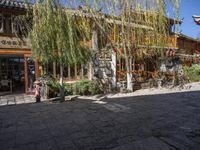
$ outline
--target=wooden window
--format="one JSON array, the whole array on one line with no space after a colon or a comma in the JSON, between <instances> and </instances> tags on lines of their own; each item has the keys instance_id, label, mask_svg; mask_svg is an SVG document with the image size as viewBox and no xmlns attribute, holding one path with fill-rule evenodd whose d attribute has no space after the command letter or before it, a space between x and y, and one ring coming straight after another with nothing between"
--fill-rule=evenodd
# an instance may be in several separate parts
<instances>
[{"instance_id":1,"label":"wooden window","mask_svg":"<svg viewBox=\"0 0 200 150\"><path fill-rule=\"evenodd\" d=\"M3 16L3 32L6 33L7 33L7 20L6 16Z\"/></svg>"},{"instance_id":2,"label":"wooden window","mask_svg":"<svg viewBox=\"0 0 200 150\"><path fill-rule=\"evenodd\" d=\"M12 28L13 30L12 26L13 28L12 23L12 16L8 16L8 25L9 31L7 32L12 33Z\"/></svg>"},{"instance_id":3,"label":"wooden window","mask_svg":"<svg viewBox=\"0 0 200 150\"><path fill-rule=\"evenodd\" d=\"M64 67L63 72L63 76L65 80L65 81L69 81L78 80L87 79L88 77L88 67L87 65L77 64L68 64L68 65ZM52 72L52 75L58 79L59 79L60 74L59 69L60 67L58 63L57 65L55 61L53 65L53 63L48 65L48 69L47 70L49 71L47 71L50 75Z\"/></svg>"},{"instance_id":4,"label":"wooden window","mask_svg":"<svg viewBox=\"0 0 200 150\"><path fill-rule=\"evenodd\" d=\"M15 16L14 21L13 28L15 33L19 33L19 25L16 17Z\"/></svg>"},{"instance_id":5,"label":"wooden window","mask_svg":"<svg viewBox=\"0 0 200 150\"><path fill-rule=\"evenodd\" d=\"M0 32L4 31L3 30L3 17L1 13L0 15Z\"/></svg>"},{"instance_id":6,"label":"wooden window","mask_svg":"<svg viewBox=\"0 0 200 150\"><path fill-rule=\"evenodd\" d=\"M3 18L2 22L3 20L3 26L2 24L3 30L3 32L6 34L12 34L13 28L13 22L12 15L8 15L4 14L2 18Z\"/></svg>"},{"instance_id":7,"label":"wooden window","mask_svg":"<svg viewBox=\"0 0 200 150\"><path fill-rule=\"evenodd\" d=\"M78 80L87 79L88 77L88 69L87 65L85 66L86 65L76 64L70 64L72 65L68 65L67 69L66 67L65 70L68 74L68 77L65 79L69 81L72 80Z\"/></svg>"}]
</instances>

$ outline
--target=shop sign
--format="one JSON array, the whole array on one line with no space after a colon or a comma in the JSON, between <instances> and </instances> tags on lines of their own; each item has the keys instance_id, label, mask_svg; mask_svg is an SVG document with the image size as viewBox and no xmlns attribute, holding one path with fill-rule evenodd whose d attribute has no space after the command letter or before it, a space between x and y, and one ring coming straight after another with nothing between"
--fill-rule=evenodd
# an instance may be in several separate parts
<instances>
[{"instance_id":1,"label":"shop sign","mask_svg":"<svg viewBox=\"0 0 200 150\"><path fill-rule=\"evenodd\" d=\"M9 49L11 48L12 50L13 48L20 49L30 49L30 44L29 44L27 39L23 39L23 41L18 38L4 37L0 37L0 49L6 49L4 48Z\"/></svg>"}]
</instances>

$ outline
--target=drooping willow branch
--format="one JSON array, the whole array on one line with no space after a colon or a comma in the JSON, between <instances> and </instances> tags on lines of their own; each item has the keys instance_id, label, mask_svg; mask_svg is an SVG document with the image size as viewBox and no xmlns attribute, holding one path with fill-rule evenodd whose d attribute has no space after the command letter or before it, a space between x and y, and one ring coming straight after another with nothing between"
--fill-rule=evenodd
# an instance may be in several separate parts
<instances>
[{"instance_id":1,"label":"drooping willow branch","mask_svg":"<svg viewBox=\"0 0 200 150\"><path fill-rule=\"evenodd\" d=\"M42 0L44 1L36 0L36 1L32 8L33 16L33 23L30 32L34 54L36 55L44 61L47 61L55 59L62 59L68 63L71 63L88 58L89 51L83 50L84 48L80 46L80 41L86 41L91 39L92 25L91 21L97 25L103 36L107 36L108 43L112 44L113 39L107 32L108 30L113 33L114 27L117 27L117 35L115 43L117 45L122 45L122 39L127 44L129 48L139 46L143 44L146 39L147 47L157 45L163 48L166 44L162 37L168 37L170 33L169 28L169 19L167 19L167 5L172 5L175 14L178 18L178 12L179 0L64 0ZM142 57L146 54L148 54L148 48L140 49L142 52L140 57ZM66 10L76 11L80 9L78 16ZM152 40L148 43L148 36ZM140 55L139 50L137 55ZM88 13L90 17L87 16Z\"/></svg>"}]
</instances>

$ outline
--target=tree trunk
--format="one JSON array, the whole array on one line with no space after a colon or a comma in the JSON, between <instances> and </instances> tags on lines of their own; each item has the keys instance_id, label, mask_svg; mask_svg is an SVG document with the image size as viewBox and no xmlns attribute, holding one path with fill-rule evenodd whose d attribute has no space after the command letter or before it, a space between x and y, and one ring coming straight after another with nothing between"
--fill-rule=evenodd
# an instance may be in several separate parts
<instances>
[{"instance_id":1,"label":"tree trunk","mask_svg":"<svg viewBox=\"0 0 200 150\"><path fill-rule=\"evenodd\" d=\"M117 88L117 74L116 76L117 71L116 73L117 69L116 71L117 67L116 69L117 62L116 51L115 53L113 49L112 52L112 56L111 57L112 59L111 64L111 68L113 73L112 74L112 89L116 90Z\"/></svg>"},{"instance_id":2,"label":"tree trunk","mask_svg":"<svg viewBox=\"0 0 200 150\"><path fill-rule=\"evenodd\" d=\"M124 51L125 57L125 61L127 72L127 90L129 91L133 91L132 82L132 78L131 67L130 60L128 59L130 59L127 53L126 46L124 43Z\"/></svg>"},{"instance_id":3,"label":"tree trunk","mask_svg":"<svg viewBox=\"0 0 200 150\"><path fill-rule=\"evenodd\" d=\"M65 101L64 87L63 80L63 66L64 65L60 64L60 100L61 102Z\"/></svg>"}]
</instances>

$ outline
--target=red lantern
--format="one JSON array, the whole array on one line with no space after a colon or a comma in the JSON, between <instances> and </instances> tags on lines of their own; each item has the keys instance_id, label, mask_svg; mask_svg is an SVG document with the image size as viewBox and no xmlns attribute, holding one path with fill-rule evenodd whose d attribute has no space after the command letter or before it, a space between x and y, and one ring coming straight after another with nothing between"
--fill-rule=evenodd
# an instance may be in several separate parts
<instances>
[{"instance_id":1,"label":"red lantern","mask_svg":"<svg viewBox=\"0 0 200 150\"><path fill-rule=\"evenodd\" d=\"M117 51L117 48L115 46L113 49L114 53L118 52Z\"/></svg>"},{"instance_id":2,"label":"red lantern","mask_svg":"<svg viewBox=\"0 0 200 150\"><path fill-rule=\"evenodd\" d=\"M200 53L197 49L195 52L196 54L200 54Z\"/></svg>"},{"instance_id":3,"label":"red lantern","mask_svg":"<svg viewBox=\"0 0 200 150\"><path fill-rule=\"evenodd\" d=\"M174 50L173 52L173 57L177 56L176 55L176 52Z\"/></svg>"},{"instance_id":4,"label":"red lantern","mask_svg":"<svg viewBox=\"0 0 200 150\"><path fill-rule=\"evenodd\" d=\"M168 57L169 57L170 50L167 50L165 55Z\"/></svg>"},{"instance_id":5,"label":"red lantern","mask_svg":"<svg viewBox=\"0 0 200 150\"><path fill-rule=\"evenodd\" d=\"M173 50L170 50L170 55L169 53L170 57L173 57Z\"/></svg>"}]
</instances>

